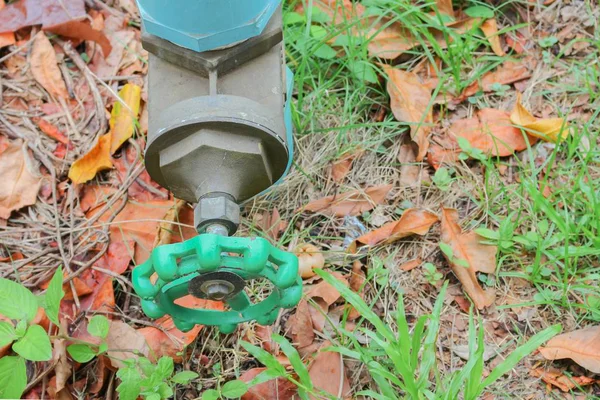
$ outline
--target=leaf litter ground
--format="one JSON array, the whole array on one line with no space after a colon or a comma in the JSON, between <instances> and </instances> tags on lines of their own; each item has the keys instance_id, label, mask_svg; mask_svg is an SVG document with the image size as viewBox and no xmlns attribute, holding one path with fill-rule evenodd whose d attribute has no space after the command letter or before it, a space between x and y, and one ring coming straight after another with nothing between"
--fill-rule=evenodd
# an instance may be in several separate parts
<instances>
[{"instance_id":1,"label":"leaf litter ground","mask_svg":"<svg viewBox=\"0 0 600 400\"><path fill-rule=\"evenodd\" d=\"M559 321L567 335L554 338L542 352L531 355L487 391L486 398L560 398L565 387L583 398L600 394L598 385L600 298L597 260L600 180L597 149L600 34L596 27L600 9L584 1L475 5L438 1L439 14L422 2L400 2L406 13L396 13L382 1L368 7L346 1L316 1L310 38L302 40L305 24L286 23L288 64L296 72L295 106L296 146L295 166L286 181L246 207L240 235L267 237L284 248L306 256L305 296L297 309L285 311L271 328L245 323L235 334L224 336L205 326L183 335L167 317L151 322L142 313L129 281L132 266L145 259L154 245L185 240L193 235L191 207L173 199L144 173L141 159L147 125L145 76L147 55L140 46L139 17L132 2L123 0L87 8L90 37L59 20L48 35L23 25L18 32L2 33L1 63L0 161L11 189L1 199L1 275L42 291L59 264L67 282L59 316L73 337L85 338L87 318L98 313L132 327L114 343L145 341L157 358L166 354L201 376L194 383L177 389L183 398L193 398L236 377L249 380L264 368L238 345L241 338L263 348L289 369L291 364L271 335L282 334L293 342L306 364L314 385L339 399L375 385L361 365L324 348L344 340L340 328L351 331L363 323L355 310L348 309L334 288L311 273L311 268L323 266L358 294L392 327L399 292L403 292L409 322L431 311L443 279L449 279L438 340L438 363L443 372L463 367L471 297L481 314L487 350L484 375L534 333ZM74 396L78 391L104 399L114 387L115 375L103 358L69 369L54 343L60 362L35 364L29 395ZM293 398L297 390L280 379L253 388L244 398ZM286 14L303 17L307 6L286 3ZM257 282L248 289L260 299L269 289ZM574 354L582 342L589 352ZM185 300L193 306L207 306L191 299Z\"/></svg>"}]
</instances>

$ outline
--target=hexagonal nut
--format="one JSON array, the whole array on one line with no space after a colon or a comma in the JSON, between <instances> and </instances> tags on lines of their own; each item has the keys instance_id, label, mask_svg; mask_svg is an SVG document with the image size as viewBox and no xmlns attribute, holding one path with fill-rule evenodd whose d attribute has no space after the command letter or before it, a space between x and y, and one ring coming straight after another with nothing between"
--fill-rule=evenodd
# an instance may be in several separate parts
<instances>
[{"instance_id":1,"label":"hexagonal nut","mask_svg":"<svg viewBox=\"0 0 600 400\"><path fill-rule=\"evenodd\" d=\"M224 195L220 196L204 197L199 200L194 211L194 220L196 229L199 233L203 233L211 225L216 224L224 226L227 228L229 235L235 233L240 222L240 207L230 196Z\"/></svg>"}]
</instances>

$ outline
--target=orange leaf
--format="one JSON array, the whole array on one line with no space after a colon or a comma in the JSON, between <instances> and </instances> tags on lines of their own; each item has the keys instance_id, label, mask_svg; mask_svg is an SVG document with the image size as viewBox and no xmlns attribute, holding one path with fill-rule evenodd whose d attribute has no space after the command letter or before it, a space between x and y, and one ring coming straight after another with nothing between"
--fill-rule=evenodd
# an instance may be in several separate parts
<instances>
[{"instance_id":1,"label":"orange leaf","mask_svg":"<svg viewBox=\"0 0 600 400\"><path fill-rule=\"evenodd\" d=\"M127 83L119 92L119 96L125 105L118 101L113 105L110 121L110 129L111 141L110 154L114 154L124 142L128 140L133 134L139 112L141 96L141 87L135 84Z\"/></svg>"},{"instance_id":2,"label":"orange leaf","mask_svg":"<svg viewBox=\"0 0 600 400\"><path fill-rule=\"evenodd\" d=\"M436 4L438 9L440 13L448 15L454 17L454 14L452 0L436 0Z\"/></svg>"},{"instance_id":3,"label":"orange leaf","mask_svg":"<svg viewBox=\"0 0 600 400\"><path fill-rule=\"evenodd\" d=\"M461 137L469 141L472 147L479 149L493 156L506 156L511 155L516 151L520 151L527 148L527 142L522 132L512 124L508 113L493 109L487 108L478 111L476 117L459 120L453 123L449 130L455 137ZM532 145L536 140L532 138L529 141Z\"/></svg>"},{"instance_id":4,"label":"orange leaf","mask_svg":"<svg viewBox=\"0 0 600 400\"><path fill-rule=\"evenodd\" d=\"M431 106L431 94L429 89L422 84L419 77L414 73L401 70L401 69L385 66L384 69L388 77L387 90L390 96L390 105L394 116L398 121L409 123L411 131L411 138L417 144L419 149L416 160L421 162L426 154L429 143L427 138L431 130L430 124L433 122Z\"/></svg>"},{"instance_id":5,"label":"orange leaf","mask_svg":"<svg viewBox=\"0 0 600 400\"><path fill-rule=\"evenodd\" d=\"M482 23L481 27L480 27L483 32L488 40L492 49L497 56L502 57L506 55L506 54L502 48L498 31L497 22L495 18L491 18L493 19L488 19Z\"/></svg>"},{"instance_id":6,"label":"orange leaf","mask_svg":"<svg viewBox=\"0 0 600 400\"><path fill-rule=\"evenodd\" d=\"M183 358L179 354L184 348L193 342L203 327L203 325L195 325L189 332L183 332L176 328L171 317L166 315L153 322L160 327L164 330L162 330L152 327L147 327L138 329L139 333L144 336L151 350L150 355L150 359L154 361L163 356L173 357L176 362L180 362ZM189 295L177 300L175 304L189 308L200 308L214 310L223 310L225 306L221 302L199 299Z\"/></svg>"},{"instance_id":7,"label":"orange leaf","mask_svg":"<svg viewBox=\"0 0 600 400\"><path fill-rule=\"evenodd\" d=\"M546 383L558 388L564 392L568 392L574 389L578 386L584 386L592 384L596 382L595 379L584 376L566 376L561 371L554 369L546 370L543 368L537 368L531 371L531 375L541 378Z\"/></svg>"},{"instance_id":8,"label":"orange leaf","mask_svg":"<svg viewBox=\"0 0 600 400\"><path fill-rule=\"evenodd\" d=\"M2 185L0 185L0 218L8 219L12 211L17 210L23 207L35 204L42 179L39 175L34 159L30 156L26 145L20 140L8 142L7 146L0 155L0 171L2 171Z\"/></svg>"},{"instance_id":9,"label":"orange leaf","mask_svg":"<svg viewBox=\"0 0 600 400\"><path fill-rule=\"evenodd\" d=\"M67 89L58 66L55 52L53 47L49 40L46 36L44 32L40 31L36 35L33 43L30 60L31 71L36 81L45 88L48 93L53 97L67 99L68 95Z\"/></svg>"},{"instance_id":10,"label":"orange leaf","mask_svg":"<svg viewBox=\"0 0 600 400\"><path fill-rule=\"evenodd\" d=\"M541 354L547 359L554 360L569 358L590 371L597 374L600 373L600 326L592 326L556 336L546 343L544 347L539 349Z\"/></svg>"},{"instance_id":11,"label":"orange leaf","mask_svg":"<svg viewBox=\"0 0 600 400\"><path fill-rule=\"evenodd\" d=\"M331 306L334 303L340 298L340 294L333 286L328 283L324 281L320 281L319 283L309 288L309 289L306 293L306 298L318 298L322 299L327 307ZM339 281L346 286L349 286L348 280L338 272L332 272L332 275Z\"/></svg>"},{"instance_id":12,"label":"orange leaf","mask_svg":"<svg viewBox=\"0 0 600 400\"><path fill-rule=\"evenodd\" d=\"M355 159L361 156L363 152L362 150L358 150L353 152L346 154L339 159L335 162L333 164L331 168L331 175L334 182L339 183L343 181L343 180L349 172L353 163Z\"/></svg>"},{"instance_id":13,"label":"orange leaf","mask_svg":"<svg viewBox=\"0 0 600 400\"><path fill-rule=\"evenodd\" d=\"M390 222L375 230L367 233L359 237L350 245L349 250L352 254L359 247L365 245L370 246L374 246L381 243L390 243L414 234L423 235L428 232L432 225L438 221L438 217L434 214L423 210L411 209L407 209L399 220Z\"/></svg>"},{"instance_id":14,"label":"orange leaf","mask_svg":"<svg viewBox=\"0 0 600 400\"><path fill-rule=\"evenodd\" d=\"M462 94L457 99L458 101L462 101L475 94L480 90L486 92L493 91L493 84L510 84L529 78L531 75L531 71L527 64L521 60L519 62L511 61L506 61L493 72L489 72L482 77L481 82L477 81L472 84L464 90ZM531 64L535 61L531 59L526 60ZM529 66L533 68L534 64Z\"/></svg>"},{"instance_id":15,"label":"orange leaf","mask_svg":"<svg viewBox=\"0 0 600 400\"><path fill-rule=\"evenodd\" d=\"M419 258L417 258L404 263L399 268L403 271L407 272L412 270L418 267L422 262L423 261Z\"/></svg>"},{"instance_id":16,"label":"orange leaf","mask_svg":"<svg viewBox=\"0 0 600 400\"><path fill-rule=\"evenodd\" d=\"M73 163L70 168L68 176L75 184L84 183L94 178L97 173L103 170L109 169L113 166L110 156L111 134L107 134L100 137L92 149L82 157Z\"/></svg>"},{"instance_id":17,"label":"orange leaf","mask_svg":"<svg viewBox=\"0 0 600 400\"><path fill-rule=\"evenodd\" d=\"M291 382L283 378L276 378L250 387L246 393L242 395L241 400L264 400L268 399L287 400L293 400L297 392L296 386ZM266 368L253 368L241 374L240 379L241 380L248 383L258 375L268 369Z\"/></svg>"},{"instance_id":18,"label":"orange leaf","mask_svg":"<svg viewBox=\"0 0 600 400\"><path fill-rule=\"evenodd\" d=\"M389 184L370 187L364 190L354 190L342 194L330 196L310 202L299 210L305 211L316 212L341 217L349 215L359 215L374 208L378 204L383 203L387 195L394 185Z\"/></svg>"},{"instance_id":19,"label":"orange leaf","mask_svg":"<svg viewBox=\"0 0 600 400\"><path fill-rule=\"evenodd\" d=\"M79 277L75 277L73 280L75 291L78 297L84 296L93 292L93 289L85 282L81 279ZM69 283L65 283L67 284L63 284L63 290L65 294L63 298L65 300L73 300L73 292ZM51 279L48 279L47 281L40 284L39 287L44 290L48 288ZM69 274L68 270L63 270L63 277L66 278Z\"/></svg>"},{"instance_id":20,"label":"orange leaf","mask_svg":"<svg viewBox=\"0 0 600 400\"><path fill-rule=\"evenodd\" d=\"M560 142L568 137L570 133L566 119L560 118L539 119L530 114L528 110L521 104L521 96L520 92L517 96L517 100L514 108L510 116L510 121L514 124L521 127L530 135L534 136L543 140L556 143Z\"/></svg>"},{"instance_id":21,"label":"orange leaf","mask_svg":"<svg viewBox=\"0 0 600 400\"><path fill-rule=\"evenodd\" d=\"M10 45L15 44L16 40L13 32L7 32L3 33L0 33L0 48L2 48Z\"/></svg>"},{"instance_id":22,"label":"orange leaf","mask_svg":"<svg viewBox=\"0 0 600 400\"><path fill-rule=\"evenodd\" d=\"M69 140L56 126L46 120L42 118L35 118L34 121L36 123L43 133L52 138L65 145L69 144Z\"/></svg>"},{"instance_id":23,"label":"orange leaf","mask_svg":"<svg viewBox=\"0 0 600 400\"><path fill-rule=\"evenodd\" d=\"M463 233L458 223L458 211L454 209L443 208L442 212L441 227L441 242L449 246L452 250L452 255L444 254L454 273L462 284L465 291L471 298L478 309L482 309L493 304L495 297L495 293L494 289L490 288L484 290L479 284L477 274L478 272L490 274L494 274L496 266L496 254L497 250L496 246L485 245L480 243L481 237L474 232Z\"/></svg>"},{"instance_id":24,"label":"orange leaf","mask_svg":"<svg viewBox=\"0 0 600 400\"><path fill-rule=\"evenodd\" d=\"M350 395L351 389L346 374L346 368L344 368L342 357L340 353L328 351L320 351L309 368L309 375L316 390L322 390L338 398L344 398ZM315 397L310 397L314 399Z\"/></svg>"},{"instance_id":25,"label":"orange leaf","mask_svg":"<svg viewBox=\"0 0 600 400\"><path fill-rule=\"evenodd\" d=\"M294 314L288 319L287 327L295 346L300 347L305 347L310 345L313 343L315 336L313 329L313 323L308 303L305 299L302 299L298 305Z\"/></svg>"}]
</instances>

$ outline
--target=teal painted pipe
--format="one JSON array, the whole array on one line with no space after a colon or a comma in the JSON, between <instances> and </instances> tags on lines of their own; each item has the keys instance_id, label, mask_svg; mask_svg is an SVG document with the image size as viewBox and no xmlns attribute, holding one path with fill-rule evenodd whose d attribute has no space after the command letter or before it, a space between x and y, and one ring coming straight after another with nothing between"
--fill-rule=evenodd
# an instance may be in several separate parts
<instances>
[{"instance_id":1,"label":"teal painted pipe","mask_svg":"<svg viewBox=\"0 0 600 400\"><path fill-rule=\"evenodd\" d=\"M224 46L228 46L260 34L279 5L281 0L137 0L145 30L149 33L167 40L180 46L199 52L213 50Z\"/></svg>"}]
</instances>

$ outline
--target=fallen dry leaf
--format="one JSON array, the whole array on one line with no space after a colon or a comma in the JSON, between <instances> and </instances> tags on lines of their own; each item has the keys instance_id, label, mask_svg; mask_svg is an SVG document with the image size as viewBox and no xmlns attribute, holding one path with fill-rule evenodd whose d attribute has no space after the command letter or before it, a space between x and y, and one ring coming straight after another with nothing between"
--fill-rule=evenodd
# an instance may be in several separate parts
<instances>
[{"instance_id":1,"label":"fallen dry leaf","mask_svg":"<svg viewBox=\"0 0 600 400\"><path fill-rule=\"evenodd\" d=\"M534 136L543 140L555 143L560 142L568 137L570 132L566 119L560 118L549 118L539 119L531 115L527 109L521 104L521 95L520 92L517 96L517 100L514 108L510 116L510 121L514 124L524 129L527 134Z\"/></svg>"},{"instance_id":2,"label":"fallen dry leaf","mask_svg":"<svg viewBox=\"0 0 600 400\"><path fill-rule=\"evenodd\" d=\"M65 339L54 339L53 342L53 361L56 362L55 372L56 374L56 390L61 391L65 386L71 375L72 366L68 361L66 349Z\"/></svg>"},{"instance_id":3,"label":"fallen dry leaf","mask_svg":"<svg viewBox=\"0 0 600 400\"><path fill-rule=\"evenodd\" d=\"M122 360L132 358L136 358L142 355L147 357L149 353L149 348L144 336L129 325L123 322L114 320L110 322L110 328L106 340L108 347L107 355L110 357L110 361L113 367L122 369L125 365Z\"/></svg>"},{"instance_id":4,"label":"fallen dry leaf","mask_svg":"<svg viewBox=\"0 0 600 400\"><path fill-rule=\"evenodd\" d=\"M493 19L488 19L483 22L480 28L483 32L488 40L492 49L496 55L503 58L506 54L502 48L500 40L500 36L498 35L498 31L497 22L495 18L491 18Z\"/></svg>"},{"instance_id":5,"label":"fallen dry leaf","mask_svg":"<svg viewBox=\"0 0 600 400\"><path fill-rule=\"evenodd\" d=\"M76 293L78 297L84 296L93 292L93 289L89 286L83 280L76 276L72 281ZM65 294L62 300L73 300L73 292L70 283L64 283L63 286L63 290ZM46 290L50 283L51 277L46 281L39 285L40 289ZM66 278L70 273L65 269L63 272L63 277Z\"/></svg>"},{"instance_id":6,"label":"fallen dry leaf","mask_svg":"<svg viewBox=\"0 0 600 400\"><path fill-rule=\"evenodd\" d=\"M540 353L548 360L555 360L569 358L578 364L592 372L598 374L600 373L600 326L592 326L556 336L547 342L545 346L539 349Z\"/></svg>"},{"instance_id":7,"label":"fallen dry leaf","mask_svg":"<svg viewBox=\"0 0 600 400\"><path fill-rule=\"evenodd\" d=\"M321 251L315 246L311 244L305 243L299 245L295 248L294 252L298 258L299 267L298 267L300 276L304 279L309 278L315 275L314 268L322 269L324 266L325 260Z\"/></svg>"},{"instance_id":8,"label":"fallen dry leaf","mask_svg":"<svg viewBox=\"0 0 600 400\"><path fill-rule=\"evenodd\" d=\"M309 288L306 294L306 298L318 298L322 299L327 307L331 306L334 303L340 298L340 294L333 286L328 283L324 281L320 281L319 283ZM350 286L347 280L341 273L335 271L330 273L339 281L346 286Z\"/></svg>"},{"instance_id":9,"label":"fallen dry leaf","mask_svg":"<svg viewBox=\"0 0 600 400\"><path fill-rule=\"evenodd\" d=\"M431 130L430 124L433 122L431 104L431 91L423 85L418 75L412 72L408 72L400 69L384 66L384 70L388 76L387 89L390 96L390 106L393 114L396 119L401 122L405 122L410 124L411 136L412 140L418 145L417 161L422 161L427 151L429 144L428 137Z\"/></svg>"},{"instance_id":10,"label":"fallen dry leaf","mask_svg":"<svg viewBox=\"0 0 600 400\"><path fill-rule=\"evenodd\" d=\"M110 156L111 137L109 133L105 135L101 136L91 150L71 165L68 176L76 184L84 183L94 178L97 173L104 170L112 168L113 165Z\"/></svg>"},{"instance_id":11,"label":"fallen dry leaf","mask_svg":"<svg viewBox=\"0 0 600 400\"><path fill-rule=\"evenodd\" d=\"M400 147L398 158L400 165L400 185L404 187L410 187L416 185L420 182L421 168L416 161L417 151L412 144L405 144Z\"/></svg>"},{"instance_id":12,"label":"fallen dry leaf","mask_svg":"<svg viewBox=\"0 0 600 400\"><path fill-rule=\"evenodd\" d=\"M584 376L567 376L559 370L555 369L547 370L543 368L536 368L531 371L531 375L540 378L549 385L554 386L565 392L569 392L579 386L583 386L590 385L596 382L596 380L592 378Z\"/></svg>"},{"instance_id":13,"label":"fallen dry leaf","mask_svg":"<svg viewBox=\"0 0 600 400\"><path fill-rule=\"evenodd\" d=\"M457 99L458 102L463 101L467 98L475 94L480 90L487 92L492 91L494 84L508 85L528 78L531 76L531 68L534 68L535 61L531 59L525 59L518 61L506 61L494 71L489 72L484 75L480 82L476 81L465 89Z\"/></svg>"},{"instance_id":14,"label":"fallen dry leaf","mask_svg":"<svg viewBox=\"0 0 600 400\"><path fill-rule=\"evenodd\" d=\"M454 12L453 7L452 0L436 0L436 5L440 13L448 15L454 17Z\"/></svg>"},{"instance_id":15,"label":"fallen dry leaf","mask_svg":"<svg viewBox=\"0 0 600 400\"><path fill-rule=\"evenodd\" d=\"M183 207L187 204L184 200L176 199L174 204L167 212L164 216L157 229L158 231L152 248L156 248L158 246L172 243L173 233L177 230L174 227L174 223L178 218L180 214Z\"/></svg>"},{"instance_id":16,"label":"fallen dry leaf","mask_svg":"<svg viewBox=\"0 0 600 400\"><path fill-rule=\"evenodd\" d=\"M320 351L310 366L308 372L315 389L325 391L336 398L341 399L350 395L351 390L349 382L346 375L346 371L341 354L329 351ZM318 397L310 396L311 399L316 399Z\"/></svg>"},{"instance_id":17,"label":"fallen dry leaf","mask_svg":"<svg viewBox=\"0 0 600 400\"><path fill-rule=\"evenodd\" d=\"M69 142L67 137L54 125L46 120L42 118L34 118L33 120L38 126L43 133L55 140L68 146Z\"/></svg>"},{"instance_id":18,"label":"fallen dry leaf","mask_svg":"<svg viewBox=\"0 0 600 400\"><path fill-rule=\"evenodd\" d=\"M363 152L362 150L356 150L358 151L351 152L344 155L339 159L332 164L331 171L331 176L334 182L338 183L342 182L351 169L353 163L355 159L361 156Z\"/></svg>"},{"instance_id":19,"label":"fallen dry leaf","mask_svg":"<svg viewBox=\"0 0 600 400\"><path fill-rule=\"evenodd\" d=\"M449 129L450 135L457 138L461 137L467 140L473 147L493 156L500 156L500 157L512 155L516 151L521 151L526 149L528 144L534 144L536 139L528 137L512 124L509 114L502 111L489 108L486 108L478 111L475 117L462 119L454 122Z\"/></svg>"},{"instance_id":20,"label":"fallen dry leaf","mask_svg":"<svg viewBox=\"0 0 600 400\"><path fill-rule=\"evenodd\" d=\"M266 211L261 214L256 215L254 219L255 224L268 236L274 240L278 240L282 232L284 232L288 225L287 222L282 219L279 212L277 208L275 207L272 212Z\"/></svg>"},{"instance_id":21,"label":"fallen dry leaf","mask_svg":"<svg viewBox=\"0 0 600 400\"><path fill-rule=\"evenodd\" d=\"M8 143L6 148L0 154L0 171L2 171L2 184L0 188L0 218L8 219L12 211L34 204L36 202L37 196L42 180L34 160L29 154L27 146L21 140L16 140Z\"/></svg>"},{"instance_id":22,"label":"fallen dry leaf","mask_svg":"<svg viewBox=\"0 0 600 400\"><path fill-rule=\"evenodd\" d=\"M119 92L119 97L123 103L116 101L113 106L110 121L110 131L111 139L110 154L114 154L124 142L128 140L133 134L140 108L141 92L141 87L131 83L126 83Z\"/></svg>"},{"instance_id":23,"label":"fallen dry leaf","mask_svg":"<svg viewBox=\"0 0 600 400\"><path fill-rule=\"evenodd\" d=\"M366 211L373 209L375 205L383 203L387 195L394 185L389 184L370 187L364 190L355 190L336 195L326 197L309 203L299 210L303 211L318 212L323 214L341 217L349 215L359 215Z\"/></svg>"},{"instance_id":24,"label":"fallen dry leaf","mask_svg":"<svg viewBox=\"0 0 600 400\"><path fill-rule=\"evenodd\" d=\"M416 268L422 264L422 260L419 258L417 258L406 262L399 267L401 270L407 272L412 270Z\"/></svg>"},{"instance_id":25,"label":"fallen dry leaf","mask_svg":"<svg viewBox=\"0 0 600 400\"><path fill-rule=\"evenodd\" d=\"M310 345L313 343L315 336L313 329L313 323L308 303L305 299L302 299L298 305L294 314L288 319L287 326L288 330L293 342L296 347L305 347Z\"/></svg>"},{"instance_id":26,"label":"fallen dry leaf","mask_svg":"<svg viewBox=\"0 0 600 400\"><path fill-rule=\"evenodd\" d=\"M291 382L284 378L276 378L250 387L246 393L242 395L241 400L265 400L269 399L286 400L293 400L297 392L296 386ZM241 375L239 379L247 383L268 368L252 368Z\"/></svg>"},{"instance_id":27,"label":"fallen dry leaf","mask_svg":"<svg viewBox=\"0 0 600 400\"><path fill-rule=\"evenodd\" d=\"M35 79L52 97L65 99L69 98L66 86L57 63L55 50L43 31L36 33L31 52L30 61L31 71Z\"/></svg>"},{"instance_id":28,"label":"fallen dry leaf","mask_svg":"<svg viewBox=\"0 0 600 400\"><path fill-rule=\"evenodd\" d=\"M496 257L497 247L488 245L481 244L481 237L474 232L463 233L458 221L458 211L455 209L443 208L441 222L441 242L449 246L452 250L452 256L443 253L453 271L461 283L465 291L471 298L478 309L482 309L493 304L495 297L495 292L493 288L483 289L479 283L477 273L495 274L496 265Z\"/></svg>"},{"instance_id":29,"label":"fallen dry leaf","mask_svg":"<svg viewBox=\"0 0 600 400\"><path fill-rule=\"evenodd\" d=\"M375 230L367 233L359 237L349 246L348 251L354 253L360 247L365 245L372 246L383 243L390 243L414 234L423 235L428 232L432 225L438 221L438 217L434 214L427 211L414 209L406 209L399 220L390 222Z\"/></svg>"},{"instance_id":30,"label":"fallen dry leaf","mask_svg":"<svg viewBox=\"0 0 600 400\"><path fill-rule=\"evenodd\" d=\"M189 332L183 332L176 328L172 319L168 314L154 321L157 326L162 327L162 330L152 327L145 327L137 330L140 334L144 336L151 351L149 358L154 362L164 355L172 358L177 362L181 362L182 358L181 353L183 349L194 341L203 327L203 325L195 325ZM188 308L199 308L217 310L223 310L224 306L222 302L218 302L196 298L190 295L177 299L176 304Z\"/></svg>"},{"instance_id":31,"label":"fallen dry leaf","mask_svg":"<svg viewBox=\"0 0 600 400\"><path fill-rule=\"evenodd\" d=\"M15 37L14 32L11 31L7 32L0 33L0 48L10 45L14 44L16 41ZM5 6L5 2L4 0L0 0L0 10L2 10Z\"/></svg>"}]
</instances>

